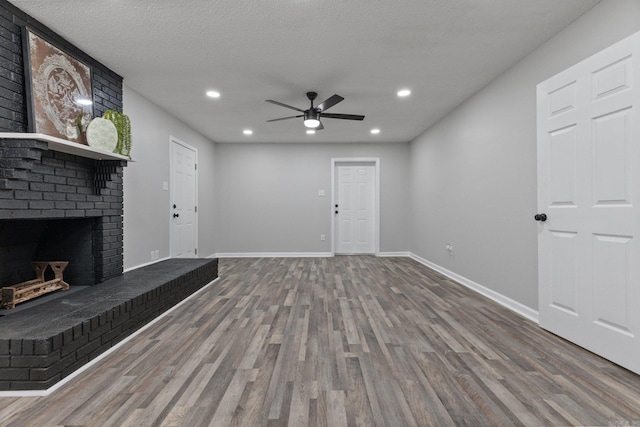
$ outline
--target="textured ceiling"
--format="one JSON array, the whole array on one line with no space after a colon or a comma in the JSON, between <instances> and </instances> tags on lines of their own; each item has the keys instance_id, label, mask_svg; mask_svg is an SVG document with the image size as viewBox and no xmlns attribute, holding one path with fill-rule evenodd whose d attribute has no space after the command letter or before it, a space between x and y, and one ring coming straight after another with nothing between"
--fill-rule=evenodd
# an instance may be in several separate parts
<instances>
[{"instance_id":1,"label":"textured ceiling","mask_svg":"<svg viewBox=\"0 0 640 427\"><path fill-rule=\"evenodd\" d=\"M10 1L125 78L125 84L214 141L219 142L370 142L408 142L534 49L595 5L597 0L209 0L14 0ZM325 130L306 136L301 118L265 124L265 120L297 114L293 111L263 101L270 99L307 109L306 91L318 91L318 102L336 93L346 99L328 112L366 115L364 122L323 119ZM409 87L413 92L410 98L396 98L397 90ZM207 89L216 89L223 95L216 100L204 96ZM382 129L379 135L369 134L373 127ZM254 135L245 136L242 129L253 129Z\"/></svg>"}]
</instances>

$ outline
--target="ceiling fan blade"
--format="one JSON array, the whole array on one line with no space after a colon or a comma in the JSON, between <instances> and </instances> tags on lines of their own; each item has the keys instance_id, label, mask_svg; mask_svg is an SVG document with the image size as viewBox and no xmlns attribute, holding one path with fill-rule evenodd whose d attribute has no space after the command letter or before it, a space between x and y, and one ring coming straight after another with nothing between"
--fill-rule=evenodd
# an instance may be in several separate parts
<instances>
[{"instance_id":1,"label":"ceiling fan blade","mask_svg":"<svg viewBox=\"0 0 640 427\"><path fill-rule=\"evenodd\" d=\"M267 100L265 101L276 105L278 105L287 108L302 112L306 111L295 107L291 106L277 101L271 100Z\"/></svg>"},{"instance_id":2,"label":"ceiling fan blade","mask_svg":"<svg viewBox=\"0 0 640 427\"><path fill-rule=\"evenodd\" d=\"M320 122L319 126L315 128L316 131L321 130L325 129L324 128L323 124Z\"/></svg>"},{"instance_id":3,"label":"ceiling fan blade","mask_svg":"<svg viewBox=\"0 0 640 427\"><path fill-rule=\"evenodd\" d=\"M352 120L362 120L366 117L362 115L342 114L340 114L322 113L321 116L323 118L343 119Z\"/></svg>"},{"instance_id":4,"label":"ceiling fan blade","mask_svg":"<svg viewBox=\"0 0 640 427\"><path fill-rule=\"evenodd\" d=\"M344 98L336 94L334 94L334 95L327 99L316 107L316 109L322 112L330 108L343 100L344 100Z\"/></svg>"},{"instance_id":5,"label":"ceiling fan blade","mask_svg":"<svg viewBox=\"0 0 640 427\"><path fill-rule=\"evenodd\" d=\"M272 122L289 119L294 118L304 117L304 115L299 115L295 116L292 116L280 118L268 120L265 122Z\"/></svg>"}]
</instances>

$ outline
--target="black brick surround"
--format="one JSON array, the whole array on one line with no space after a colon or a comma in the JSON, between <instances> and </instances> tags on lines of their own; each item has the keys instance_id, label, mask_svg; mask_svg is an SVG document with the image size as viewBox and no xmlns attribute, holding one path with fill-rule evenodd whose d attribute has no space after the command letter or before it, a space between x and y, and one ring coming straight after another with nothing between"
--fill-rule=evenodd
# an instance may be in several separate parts
<instances>
[{"instance_id":1,"label":"black brick surround","mask_svg":"<svg viewBox=\"0 0 640 427\"><path fill-rule=\"evenodd\" d=\"M94 283L98 283L121 274L123 269L123 171L124 161L99 161L47 150L47 143L39 141L2 139L0 133L0 176L11 174L11 178L0 178L0 242L2 238L3 223L9 223L13 220L41 220L95 218L95 224L92 231ZM24 278L24 272L15 282L5 282L8 278L6 269L19 269L26 267L29 273L29 259L21 265L13 265L3 256L15 251L14 247L4 250L0 246L0 259L3 265L0 269L0 283L10 285L33 277Z\"/></svg>"}]
</instances>

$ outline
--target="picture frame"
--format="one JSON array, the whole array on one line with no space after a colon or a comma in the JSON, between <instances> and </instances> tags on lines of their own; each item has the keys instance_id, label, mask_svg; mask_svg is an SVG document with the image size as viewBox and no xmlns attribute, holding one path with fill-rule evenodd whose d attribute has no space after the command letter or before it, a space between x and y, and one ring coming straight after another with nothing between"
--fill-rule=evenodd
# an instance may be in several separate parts
<instances>
[{"instance_id":1,"label":"picture frame","mask_svg":"<svg viewBox=\"0 0 640 427\"><path fill-rule=\"evenodd\" d=\"M93 115L93 102L91 68L87 65L48 41L41 35L29 27L23 27L23 42L25 81L28 119L27 128L29 133L39 133L85 144L83 131Z\"/></svg>"}]
</instances>

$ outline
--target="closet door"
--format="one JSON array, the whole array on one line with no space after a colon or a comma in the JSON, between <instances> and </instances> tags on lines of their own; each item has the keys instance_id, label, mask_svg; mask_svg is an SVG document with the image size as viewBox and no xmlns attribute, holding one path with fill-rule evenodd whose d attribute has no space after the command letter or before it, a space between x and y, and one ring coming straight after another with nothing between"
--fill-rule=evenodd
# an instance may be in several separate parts
<instances>
[{"instance_id":1,"label":"closet door","mask_svg":"<svg viewBox=\"0 0 640 427\"><path fill-rule=\"evenodd\" d=\"M640 32L618 43L538 85L538 193L539 277L539 319L542 327L631 370L640 373L640 247L640 114Z\"/></svg>"}]
</instances>

